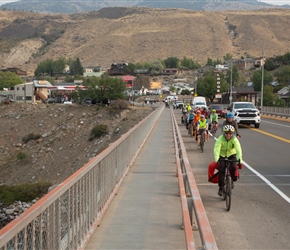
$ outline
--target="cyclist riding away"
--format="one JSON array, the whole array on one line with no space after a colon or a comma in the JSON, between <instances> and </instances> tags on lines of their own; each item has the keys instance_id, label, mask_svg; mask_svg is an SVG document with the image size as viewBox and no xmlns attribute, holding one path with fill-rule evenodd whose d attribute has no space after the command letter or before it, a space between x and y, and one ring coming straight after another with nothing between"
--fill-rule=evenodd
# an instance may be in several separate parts
<instances>
[{"instance_id":1,"label":"cyclist riding away","mask_svg":"<svg viewBox=\"0 0 290 250\"><path fill-rule=\"evenodd\" d=\"M241 169L242 167L242 151L240 143L234 133L235 132L235 128L231 125L225 125L223 128L223 134L219 136L219 137L216 142L214 148L214 159L219 165L219 177L218 182L219 186L218 195L222 196L224 189L225 167L225 161L224 163L223 159L227 158L234 161L237 160L240 162L238 167ZM230 172L233 182L237 180L237 176L235 176L236 168L236 163L231 161L231 165Z\"/></svg>"},{"instance_id":2,"label":"cyclist riding away","mask_svg":"<svg viewBox=\"0 0 290 250\"><path fill-rule=\"evenodd\" d=\"M195 115L193 111L194 110L191 110L187 117L187 128L190 134L189 127L190 129L190 124L194 125L193 124L193 122Z\"/></svg>"},{"instance_id":3,"label":"cyclist riding away","mask_svg":"<svg viewBox=\"0 0 290 250\"><path fill-rule=\"evenodd\" d=\"M195 129L197 126L198 122L200 119L201 113L199 109L197 109L195 113L194 121ZM197 141L197 135L195 136L196 138Z\"/></svg>"},{"instance_id":4,"label":"cyclist riding away","mask_svg":"<svg viewBox=\"0 0 290 250\"><path fill-rule=\"evenodd\" d=\"M213 130L213 127L215 127L215 131L217 131L218 127L218 114L217 114L215 109L214 108L211 112L210 116L210 120L209 129L212 130Z\"/></svg>"},{"instance_id":5,"label":"cyclist riding away","mask_svg":"<svg viewBox=\"0 0 290 250\"><path fill-rule=\"evenodd\" d=\"M227 113L226 115L226 119L223 123L222 126L222 130L225 125L230 125L234 127L235 129L235 133L237 138L239 139L241 136L239 134L238 129L238 125L234 119L234 114L232 113ZM223 131L222 132L223 134Z\"/></svg>"},{"instance_id":6,"label":"cyclist riding away","mask_svg":"<svg viewBox=\"0 0 290 250\"><path fill-rule=\"evenodd\" d=\"M187 108L188 114L192 109L189 103L187 104Z\"/></svg>"},{"instance_id":7,"label":"cyclist riding away","mask_svg":"<svg viewBox=\"0 0 290 250\"><path fill-rule=\"evenodd\" d=\"M200 120L198 121L196 129L198 137L198 148L200 148L200 138L203 133L205 133L205 137L207 138L206 140L208 140L208 126L208 121L206 120L204 115L201 115L200 118Z\"/></svg>"}]
</instances>

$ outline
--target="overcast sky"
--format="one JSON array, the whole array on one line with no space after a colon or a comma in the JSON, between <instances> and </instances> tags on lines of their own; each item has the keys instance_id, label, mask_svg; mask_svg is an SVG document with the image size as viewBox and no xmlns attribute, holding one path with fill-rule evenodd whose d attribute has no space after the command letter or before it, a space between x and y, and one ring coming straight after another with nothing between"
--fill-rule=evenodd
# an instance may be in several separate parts
<instances>
[{"instance_id":1,"label":"overcast sky","mask_svg":"<svg viewBox=\"0 0 290 250\"><path fill-rule=\"evenodd\" d=\"M271 4L278 5L289 4L290 6L290 0L261 0L261 2L265 2ZM14 0L0 0L0 5L7 3L13 2L17 2Z\"/></svg>"}]
</instances>

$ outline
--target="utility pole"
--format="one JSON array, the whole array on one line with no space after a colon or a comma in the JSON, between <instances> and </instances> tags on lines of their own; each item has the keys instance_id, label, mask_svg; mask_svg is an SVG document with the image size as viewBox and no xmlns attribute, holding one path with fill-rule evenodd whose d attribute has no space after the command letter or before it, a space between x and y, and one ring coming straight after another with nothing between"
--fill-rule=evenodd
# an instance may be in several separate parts
<instances>
[{"instance_id":1,"label":"utility pole","mask_svg":"<svg viewBox=\"0 0 290 250\"><path fill-rule=\"evenodd\" d=\"M263 97L264 81L264 45L263 43L262 58L262 63L261 61L262 65L262 73L261 88L261 110L262 112L263 104Z\"/></svg>"},{"instance_id":2,"label":"utility pole","mask_svg":"<svg viewBox=\"0 0 290 250\"><path fill-rule=\"evenodd\" d=\"M231 71L230 86L230 97L229 98L230 102L230 106L232 103L232 98L233 100L232 93L232 82L233 78L232 73L232 60L231 63Z\"/></svg>"},{"instance_id":3,"label":"utility pole","mask_svg":"<svg viewBox=\"0 0 290 250\"><path fill-rule=\"evenodd\" d=\"M197 93L197 77L195 77L195 92L194 96L198 96Z\"/></svg>"},{"instance_id":4,"label":"utility pole","mask_svg":"<svg viewBox=\"0 0 290 250\"><path fill-rule=\"evenodd\" d=\"M134 87L133 89L134 82L134 78L132 81L132 101L134 101Z\"/></svg>"}]
</instances>

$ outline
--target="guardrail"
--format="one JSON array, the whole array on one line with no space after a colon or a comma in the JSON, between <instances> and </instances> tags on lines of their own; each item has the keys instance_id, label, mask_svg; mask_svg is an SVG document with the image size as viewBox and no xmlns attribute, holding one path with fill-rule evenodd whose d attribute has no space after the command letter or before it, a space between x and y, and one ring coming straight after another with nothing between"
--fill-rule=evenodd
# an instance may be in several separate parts
<instances>
[{"instance_id":1,"label":"guardrail","mask_svg":"<svg viewBox=\"0 0 290 250\"><path fill-rule=\"evenodd\" d=\"M179 180L179 184L180 194L182 209L183 223L183 227L185 231L185 235L187 248L189 250L197 249L196 243L201 242L202 244L201 248L213 250L218 249L214 236L201 199L196 182L195 181L182 138L179 131L177 122L174 115L172 108L171 109L172 124L174 133L174 138L176 153L177 173ZM198 229L200 239L196 241L194 239L193 230Z\"/></svg>"},{"instance_id":2,"label":"guardrail","mask_svg":"<svg viewBox=\"0 0 290 250\"><path fill-rule=\"evenodd\" d=\"M262 110L261 111L262 114L273 116L280 117L284 117L289 118L290 116L290 108L280 107L273 107L263 106Z\"/></svg>"},{"instance_id":3,"label":"guardrail","mask_svg":"<svg viewBox=\"0 0 290 250\"><path fill-rule=\"evenodd\" d=\"M109 204L118 190L131 165L154 126L158 120L165 106L161 105L160 107L139 123L80 169L58 186L42 198L17 218L0 230L0 250L6 250L37 249L58 250L83 249L92 235L95 229L99 224Z\"/></svg>"}]
</instances>

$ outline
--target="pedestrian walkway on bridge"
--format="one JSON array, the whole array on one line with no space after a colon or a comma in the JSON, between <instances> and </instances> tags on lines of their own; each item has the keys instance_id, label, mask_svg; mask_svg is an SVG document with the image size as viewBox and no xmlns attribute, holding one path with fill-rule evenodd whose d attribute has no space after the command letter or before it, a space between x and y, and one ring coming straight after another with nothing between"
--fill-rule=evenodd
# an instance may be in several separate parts
<instances>
[{"instance_id":1,"label":"pedestrian walkway on bridge","mask_svg":"<svg viewBox=\"0 0 290 250\"><path fill-rule=\"evenodd\" d=\"M178 180L176 176L176 165L173 132L170 110L165 108L160 118L132 165L117 194L111 203L109 207L86 247L87 250L109 249L186 249L186 245L184 232L181 228L182 218L182 213L180 199L178 195L179 191Z\"/></svg>"}]
</instances>

